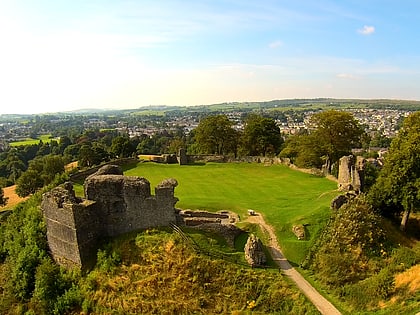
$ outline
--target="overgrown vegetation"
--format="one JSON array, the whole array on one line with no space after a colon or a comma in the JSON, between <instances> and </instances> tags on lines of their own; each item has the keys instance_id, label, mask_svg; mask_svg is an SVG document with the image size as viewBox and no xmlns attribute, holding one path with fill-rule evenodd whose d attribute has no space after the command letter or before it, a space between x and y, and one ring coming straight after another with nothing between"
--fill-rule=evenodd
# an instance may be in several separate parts
<instances>
[{"instance_id":1,"label":"overgrown vegetation","mask_svg":"<svg viewBox=\"0 0 420 315\"><path fill-rule=\"evenodd\" d=\"M345 308L351 313L373 311L379 311L387 306L386 314L390 314L397 309L401 312L397 305L402 302L407 312L416 310L420 305L420 295L419 291L414 292L407 287L418 282L420 278L413 277L408 281L406 289L403 285L396 286L396 279L412 268L417 268L420 261L420 243L416 242L411 243L402 235L395 231L395 227L377 214L361 196L341 208L332 216L331 220L323 232L317 244L313 249L313 255L310 260L309 266L316 278L339 297ZM402 241L406 245L400 245Z\"/></svg>"},{"instance_id":2,"label":"overgrown vegetation","mask_svg":"<svg viewBox=\"0 0 420 315\"><path fill-rule=\"evenodd\" d=\"M143 314L158 312L162 314L213 314L238 312L238 314L250 311L255 314L285 313L296 314L316 313L315 309L293 288L285 280L276 270L254 270L219 260L210 259L197 254L179 237L167 231L150 230L132 237L122 238L112 243L103 256L98 261L97 268L90 273L82 285L84 296L91 297L85 304L86 310L96 313L120 313Z\"/></svg>"},{"instance_id":3,"label":"overgrown vegetation","mask_svg":"<svg viewBox=\"0 0 420 315\"><path fill-rule=\"evenodd\" d=\"M211 259L198 253L178 235L171 231L157 230L149 230L120 237L98 251L98 259L96 267L84 276L76 271L67 271L59 267L50 259L46 250L45 229L38 210L34 205L39 201L38 197L19 207L6 224L1 224L2 234L1 244L2 262L0 266L0 314L64 314L83 311L84 313L103 314L117 313L126 314L149 314L153 313L166 314L212 314L227 313L248 314L251 310L253 314L287 313L294 314L317 314L315 308L275 270L256 270L219 259ZM218 238L213 238L209 243L218 244ZM211 235L206 234L205 238L210 239Z\"/></svg>"}]
</instances>

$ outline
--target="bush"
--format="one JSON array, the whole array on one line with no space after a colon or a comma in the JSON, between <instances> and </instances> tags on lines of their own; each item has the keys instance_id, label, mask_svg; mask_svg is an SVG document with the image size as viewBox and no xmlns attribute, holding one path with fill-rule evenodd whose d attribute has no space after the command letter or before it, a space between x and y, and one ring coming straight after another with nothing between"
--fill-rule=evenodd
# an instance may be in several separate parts
<instances>
[{"instance_id":1,"label":"bush","mask_svg":"<svg viewBox=\"0 0 420 315\"><path fill-rule=\"evenodd\" d=\"M79 287L75 286L72 286L72 287L64 292L64 294L58 297L54 305L53 311L52 313L57 315L62 314L66 314L67 312L76 308L80 308L84 301L82 294Z\"/></svg>"},{"instance_id":2,"label":"bush","mask_svg":"<svg viewBox=\"0 0 420 315\"><path fill-rule=\"evenodd\" d=\"M420 262L420 254L418 253L414 250L407 247L400 247L393 250L390 259L390 267L397 271L402 271L411 267Z\"/></svg>"},{"instance_id":3,"label":"bush","mask_svg":"<svg viewBox=\"0 0 420 315\"><path fill-rule=\"evenodd\" d=\"M369 261L371 257L379 256L383 254L384 233L380 226L380 217L368 206L363 197L358 197L345 205L336 212L327 228L323 233L317 246L313 259L310 263L311 267L321 281L327 284L335 286L357 281L363 279L373 272L372 268L373 266Z\"/></svg>"},{"instance_id":4,"label":"bush","mask_svg":"<svg viewBox=\"0 0 420 315\"><path fill-rule=\"evenodd\" d=\"M97 257L97 263L96 265L99 270L106 272L110 272L121 263L121 257L119 253L115 251L112 250L110 246L108 246L108 247L102 250L98 250Z\"/></svg>"},{"instance_id":5,"label":"bush","mask_svg":"<svg viewBox=\"0 0 420 315\"><path fill-rule=\"evenodd\" d=\"M394 288L394 276L392 272L389 268L384 268L377 274L371 277L359 282L355 284L345 286L342 291L342 296L346 298L344 299L351 304L356 308L362 310L366 310L367 307L372 308L378 305L379 302L389 297L392 292Z\"/></svg>"}]
</instances>

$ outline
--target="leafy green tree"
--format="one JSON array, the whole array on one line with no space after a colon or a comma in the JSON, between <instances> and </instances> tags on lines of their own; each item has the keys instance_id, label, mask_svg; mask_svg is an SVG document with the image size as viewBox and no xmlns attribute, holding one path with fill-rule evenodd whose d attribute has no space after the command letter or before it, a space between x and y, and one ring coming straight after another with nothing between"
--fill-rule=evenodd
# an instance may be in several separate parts
<instances>
[{"instance_id":1,"label":"leafy green tree","mask_svg":"<svg viewBox=\"0 0 420 315\"><path fill-rule=\"evenodd\" d=\"M64 149L63 154L63 155L67 157L71 160L73 161L77 159L78 159L80 149L80 145L76 144L71 144Z\"/></svg>"},{"instance_id":2,"label":"leafy green tree","mask_svg":"<svg viewBox=\"0 0 420 315\"><path fill-rule=\"evenodd\" d=\"M130 157L135 151L135 149L131 143L129 138L127 137L129 136L118 136L112 140L112 144L110 150L110 151L114 156L119 158Z\"/></svg>"},{"instance_id":3,"label":"leafy green tree","mask_svg":"<svg viewBox=\"0 0 420 315\"><path fill-rule=\"evenodd\" d=\"M217 115L213 116L209 116L203 119L195 129L195 140L202 153L207 154L217 154L226 155L232 153L236 154L238 138L238 132L233 128L233 124L226 115Z\"/></svg>"},{"instance_id":4,"label":"leafy green tree","mask_svg":"<svg viewBox=\"0 0 420 315\"><path fill-rule=\"evenodd\" d=\"M287 139L284 145L284 147L280 153L280 157L288 158L297 166L303 168L320 168L324 161L322 160L323 152L321 147L319 143L312 134L297 134L299 135L294 135Z\"/></svg>"},{"instance_id":5,"label":"leafy green tree","mask_svg":"<svg viewBox=\"0 0 420 315\"><path fill-rule=\"evenodd\" d=\"M404 120L403 125L398 134L392 141L389 151L385 158L384 165L375 184L371 189L369 194L370 200L375 207L385 214L392 215L403 213L400 226L401 230L405 230L410 213L419 209L420 203L420 112L415 112L409 116Z\"/></svg>"},{"instance_id":6,"label":"leafy green tree","mask_svg":"<svg viewBox=\"0 0 420 315\"><path fill-rule=\"evenodd\" d=\"M313 129L312 134L316 142L319 143L327 159L331 165L344 155L350 154L352 148L359 144L363 131L358 122L351 113L333 110L328 111L324 111L313 115L310 122Z\"/></svg>"},{"instance_id":7,"label":"leafy green tree","mask_svg":"<svg viewBox=\"0 0 420 315\"><path fill-rule=\"evenodd\" d=\"M8 275L5 292L22 301L31 298L35 285L35 277L36 269L43 258L47 257L47 252L46 231L41 212L39 210L39 204L41 195L38 195L36 200L32 198L25 204L18 205L5 223L2 237L4 238L3 249L6 254L5 267L7 271Z\"/></svg>"},{"instance_id":8,"label":"leafy green tree","mask_svg":"<svg viewBox=\"0 0 420 315\"><path fill-rule=\"evenodd\" d=\"M89 167L94 165L96 159L94 155L96 155L95 154L90 144L91 143L86 143L80 146L79 152L78 165L82 167L86 167L85 166Z\"/></svg>"},{"instance_id":9,"label":"leafy green tree","mask_svg":"<svg viewBox=\"0 0 420 315\"><path fill-rule=\"evenodd\" d=\"M60 174L64 172L64 160L61 156L57 155L48 155L43 158L43 169L42 176L44 181L44 185L46 185L50 183L54 178L57 174Z\"/></svg>"},{"instance_id":10,"label":"leafy green tree","mask_svg":"<svg viewBox=\"0 0 420 315\"><path fill-rule=\"evenodd\" d=\"M39 157L31 161L28 168L20 177L17 181L16 193L20 196L24 197L34 193L45 185L51 183L58 174L62 174L64 171L64 158L60 156L56 155L48 155L44 157Z\"/></svg>"},{"instance_id":11,"label":"leafy green tree","mask_svg":"<svg viewBox=\"0 0 420 315\"><path fill-rule=\"evenodd\" d=\"M377 147L386 148L390 147L390 146L392 139L384 135L380 132L376 132L371 139L369 145L371 147Z\"/></svg>"},{"instance_id":12,"label":"leafy green tree","mask_svg":"<svg viewBox=\"0 0 420 315\"><path fill-rule=\"evenodd\" d=\"M7 204L8 198L4 196L4 191L2 187L0 187L0 206L3 206Z\"/></svg>"},{"instance_id":13,"label":"leafy green tree","mask_svg":"<svg viewBox=\"0 0 420 315\"><path fill-rule=\"evenodd\" d=\"M16 192L18 196L23 197L27 196L34 193L43 186L44 181L43 180L40 173L34 169L29 169L23 173L19 178L16 183Z\"/></svg>"},{"instance_id":14,"label":"leafy green tree","mask_svg":"<svg viewBox=\"0 0 420 315\"><path fill-rule=\"evenodd\" d=\"M241 140L241 150L244 155L259 156L276 155L280 152L280 148L283 143L283 139L281 136L279 128L273 118L266 118L259 115L251 114L245 121L245 125Z\"/></svg>"},{"instance_id":15,"label":"leafy green tree","mask_svg":"<svg viewBox=\"0 0 420 315\"><path fill-rule=\"evenodd\" d=\"M185 141L181 138L180 137L176 137L169 142L168 153L173 154L178 154L179 150L186 147Z\"/></svg>"},{"instance_id":16,"label":"leafy green tree","mask_svg":"<svg viewBox=\"0 0 420 315\"><path fill-rule=\"evenodd\" d=\"M6 168L9 175L9 179L13 181L14 183L19 178L23 171L25 171L27 167L18 152L14 150L13 150L11 151L10 151L7 157L7 164Z\"/></svg>"},{"instance_id":17,"label":"leafy green tree","mask_svg":"<svg viewBox=\"0 0 420 315\"><path fill-rule=\"evenodd\" d=\"M59 142L59 150L62 155L64 151L69 145L71 145L72 144L71 139L66 135L64 135L60 137Z\"/></svg>"}]
</instances>

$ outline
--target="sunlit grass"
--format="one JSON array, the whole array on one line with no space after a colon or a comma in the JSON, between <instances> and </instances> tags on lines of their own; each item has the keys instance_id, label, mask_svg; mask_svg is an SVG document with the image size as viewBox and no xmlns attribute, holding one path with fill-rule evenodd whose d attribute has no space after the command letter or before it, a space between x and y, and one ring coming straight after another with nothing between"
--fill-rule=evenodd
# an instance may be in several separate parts
<instances>
[{"instance_id":1,"label":"sunlit grass","mask_svg":"<svg viewBox=\"0 0 420 315\"><path fill-rule=\"evenodd\" d=\"M143 176L151 182L152 189L165 178L174 177L179 183L175 190L175 194L179 201L176 206L183 209L201 209L210 211L229 210L236 212L244 219L247 215L247 209L253 209L263 214L267 222L274 226L279 240L287 257L295 264L301 263L305 256L314 236L329 216L329 205L332 198L337 194L336 183L323 178L293 170L283 165L275 165L267 166L255 163L229 163L225 164L211 163L204 165L188 165L184 166L152 163L139 163L137 167L126 170L125 175ZM304 241L298 241L291 231L292 226L297 223L306 225L310 238Z\"/></svg>"},{"instance_id":2,"label":"sunlit grass","mask_svg":"<svg viewBox=\"0 0 420 315\"><path fill-rule=\"evenodd\" d=\"M268 222L274 226L278 239L287 258L296 265L300 264L306 256L308 250L318 232L328 218L330 213L329 205L331 200L337 195L336 183L321 177L293 170L283 165L273 165L269 166L255 163L208 163L204 165L188 165L182 166L174 164L138 163L136 166L126 169L124 175L145 177L150 181L153 195L154 189L162 180L173 177L180 183L175 189L175 195L179 200L175 207L183 209L198 209L210 211L230 210L239 214L241 218L247 218L247 209L253 209L262 214ZM309 237L305 240L298 240L292 232L293 224L304 224ZM75 190L80 197L84 194L82 185L76 185Z\"/></svg>"},{"instance_id":3,"label":"sunlit grass","mask_svg":"<svg viewBox=\"0 0 420 315\"><path fill-rule=\"evenodd\" d=\"M39 144L41 140L43 143L47 143L51 141L51 140L55 140L59 141L57 139L53 139L51 138L51 134L46 134L48 135L42 135L37 138L38 139L28 138L25 140L13 142L10 143L10 146L17 146L30 145Z\"/></svg>"}]
</instances>

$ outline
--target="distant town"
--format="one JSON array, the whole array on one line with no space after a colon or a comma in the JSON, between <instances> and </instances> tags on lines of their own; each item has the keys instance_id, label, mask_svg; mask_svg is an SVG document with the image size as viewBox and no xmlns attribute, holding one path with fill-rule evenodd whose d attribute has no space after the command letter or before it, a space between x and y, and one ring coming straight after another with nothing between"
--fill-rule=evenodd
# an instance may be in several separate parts
<instances>
[{"instance_id":1,"label":"distant town","mask_svg":"<svg viewBox=\"0 0 420 315\"><path fill-rule=\"evenodd\" d=\"M157 133L181 131L185 134L189 134L193 129L197 127L201 119L207 115L224 113L234 124L234 129L243 130L243 121L248 113L255 112L275 119L281 133L286 136L296 134L308 128L309 119L315 113L325 109L338 109L351 112L364 128L368 134L390 138L394 137L404 117L420 108L419 102L414 102L407 101L401 105L391 101L373 102L363 101L335 100L330 102L326 99L317 99L315 100L293 100L292 102L278 101L254 103L232 103L204 106L181 107L159 106L152 106L129 110L111 111L88 111L32 115L0 115L0 150L5 151L11 143L31 139L37 139L42 135L49 135L54 138L59 136L56 131L61 128L77 128L80 132L91 129L114 130L121 134L126 134L130 137L142 136L146 135L151 137Z\"/></svg>"}]
</instances>

